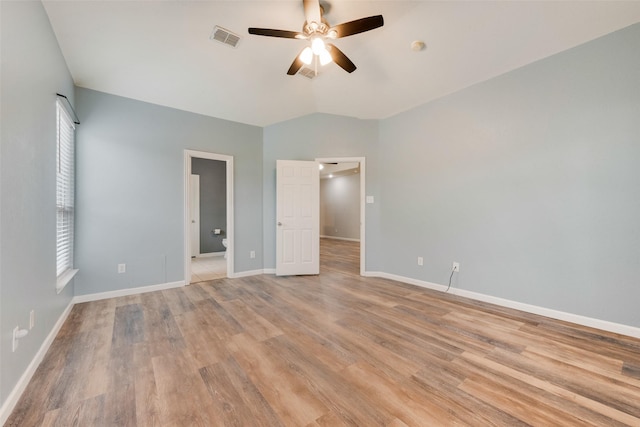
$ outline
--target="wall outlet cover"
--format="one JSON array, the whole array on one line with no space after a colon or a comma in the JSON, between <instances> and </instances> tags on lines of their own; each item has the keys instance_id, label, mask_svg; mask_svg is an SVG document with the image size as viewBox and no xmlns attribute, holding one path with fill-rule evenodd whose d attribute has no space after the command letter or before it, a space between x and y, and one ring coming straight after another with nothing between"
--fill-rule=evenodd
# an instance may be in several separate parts
<instances>
[{"instance_id":1,"label":"wall outlet cover","mask_svg":"<svg viewBox=\"0 0 640 427\"><path fill-rule=\"evenodd\" d=\"M17 335L19 330L19 326L17 326L13 329L12 348L12 352L14 352L17 350L18 346L18 342Z\"/></svg>"}]
</instances>

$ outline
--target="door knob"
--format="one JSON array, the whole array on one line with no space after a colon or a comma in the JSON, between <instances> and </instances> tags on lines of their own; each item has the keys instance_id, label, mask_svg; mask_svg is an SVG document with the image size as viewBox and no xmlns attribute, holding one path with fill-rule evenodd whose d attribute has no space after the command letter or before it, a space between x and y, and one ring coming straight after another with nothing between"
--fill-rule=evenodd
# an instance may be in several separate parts
<instances>
[{"instance_id":1,"label":"door knob","mask_svg":"<svg viewBox=\"0 0 640 427\"><path fill-rule=\"evenodd\" d=\"M277 223L278 226L282 226L282 223L280 222Z\"/></svg>"}]
</instances>

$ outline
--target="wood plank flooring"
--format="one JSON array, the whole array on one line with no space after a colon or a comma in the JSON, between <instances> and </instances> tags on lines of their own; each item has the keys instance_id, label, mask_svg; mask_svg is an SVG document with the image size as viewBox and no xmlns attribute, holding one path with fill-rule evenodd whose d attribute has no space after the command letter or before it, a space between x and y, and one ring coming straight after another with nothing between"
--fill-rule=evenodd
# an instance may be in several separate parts
<instances>
[{"instance_id":1,"label":"wood plank flooring","mask_svg":"<svg viewBox=\"0 0 640 427\"><path fill-rule=\"evenodd\" d=\"M387 280L358 277L358 243L322 239L321 275L306 277L255 276L239 279L222 279L181 288L76 305L5 426L414 426L557 425L640 426L640 340L595 330Z\"/></svg>"}]
</instances>

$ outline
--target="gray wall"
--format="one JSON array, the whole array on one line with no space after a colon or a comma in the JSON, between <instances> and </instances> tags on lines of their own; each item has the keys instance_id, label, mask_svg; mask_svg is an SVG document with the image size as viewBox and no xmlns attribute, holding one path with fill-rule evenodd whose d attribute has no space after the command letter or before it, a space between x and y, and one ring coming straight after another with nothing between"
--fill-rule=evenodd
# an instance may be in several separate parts
<instances>
[{"instance_id":1,"label":"gray wall","mask_svg":"<svg viewBox=\"0 0 640 427\"><path fill-rule=\"evenodd\" d=\"M76 98L82 125L78 133L76 189L77 197L77 225L76 263L80 270L76 278L76 294L80 295L184 280L184 148L234 156L234 172L235 272L262 269L262 258L257 249L262 247L262 128L213 118L84 89L76 88ZM117 263L127 263L127 273L117 274ZM256 259L248 258L251 250L257 250Z\"/></svg>"},{"instance_id":2,"label":"gray wall","mask_svg":"<svg viewBox=\"0 0 640 427\"><path fill-rule=\"evenodd\" d=\"M480 293L628 325L640 327L640 285L640 166L640 23L623 30L380 122L380 157L383 176L381 222L385 244L384 271L446 285L453 260L462 265L455 286ZM416 265L417 255L425 258L424 268Z\"/></svg>"},{"instance_id":3,"label":"gray wall","mask_svg":"<svg viewBox=\"0 0 640 427\"><path fill-rule=\"evenodd\" d=\"M192 174L199 174L200 212L200 253L203 254L217 252L224 252L225 248L222 241L226 236L226 162L217 160L197 158L192 158ZM221 234L217 235L213 234L215 229L221 229Z\"/></svg>"},{"instance_id":4,"label":"gray wall","mask_svg":"<svg viewBox=\"0 0 640 427\"><path fill-rule=\"evenodd\" d=\"M0 335L0 405L1 407L73 296L73 283L69 284L60 295L56 294L56 93L64 93L73 101L73 84L41 2L10 2L0 1L1 31L0 132ZM36 324L26 337L20 340L19 348L13 353L11 347L12 330L16 326L29 329L29 312L33 309L36 315Z\"/></svg>"},{"instance_id":5,"label":"gray wall","mask_svg":"<svg viewBox=\"0 0 640 427\"><path fill-rule=\"evenodd\" d=\"M234 156L236 272L275 267L275 160L366 156L366 194L375 196L376 204L366 206L367 268L445 285L452 261L460 261L462 269L453 285L466 290L639 327L640 273L640 167L640 84L640 23L626 29L385 120L375 121L316 114L261 128L211 118L84 89L76 89L76 105L83 123L78 127L76 257L79 276L58 296L55 292L55 92L74 97L72 82L40 2L0 2L1 25L0 266L0 402L4 402L74 293L79 295L182 280L184 219L183 152L186 148ZM26 326L29 310L36 309L36 325L14 354L9 348L13 326ZM127 274L117 274L116 264L127 263ZM416 266L416 256L425 257L425 267Z\"/></svg>"},{"instance_id":6,"label":"gray wall","mask_svg":"<svg viewBox=\"0 0 640 427\"><path fill-rule=\"evenodd\" d=\"M263 179L264 191L264 207L263 211L264 223L264 268L275 268L276 186L276 160L311 160L324 157L366 157L366 194L375 196L377 203L366 205L366 270L375 270L379 268L379 249L380 245L379 234L379 198L378 130L378 122L374 120L365 120L325 114L314 114L269 126L264 129Z\"/></svg>"},{"instance_id":7,"label":"gray wall","mask_svg":"<svg viewBox=\"0 0 640 427\"><path fill-rule=\"evenodd\" d=\"M320 180L320 232L321 236L326 236L360 240L360 173L341 176L337 176Z\"/></svg>"}]
</instances>

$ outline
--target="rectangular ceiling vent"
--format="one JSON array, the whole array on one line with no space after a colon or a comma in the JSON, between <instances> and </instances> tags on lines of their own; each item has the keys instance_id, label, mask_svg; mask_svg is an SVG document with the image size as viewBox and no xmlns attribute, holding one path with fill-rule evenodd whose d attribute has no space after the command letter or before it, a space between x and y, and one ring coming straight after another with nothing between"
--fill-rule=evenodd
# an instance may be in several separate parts
<instances>
[{"instance_id":1,"label":"rectangular ceiling vent","mask_svg":"<svg viewBox=\"0 0 640 427\"><path fill-rule=\"evenodd\" d=\"M225 44L234 48L236 47L240 40L240 35L235 34L228 30L218 26L215 26L210 36L210 39Z\"/></svg>"},{"instance_id":2,"label":"rectangular ceiling vent","mask_svg":"<svg viewBox=\"0 0 640 427\"><path fill-rule=\"evenodd\" d=\"M316 76L316 74L315 70L306 67L302 67L304 68L301 68L298 74L299 74L307 78L312 79Z\"/></svg>"}]
</instances>

